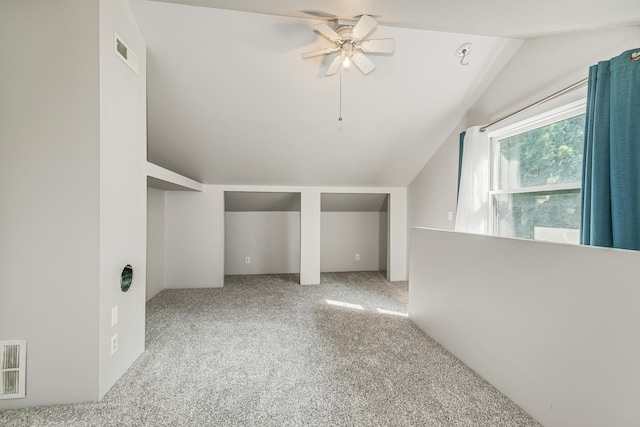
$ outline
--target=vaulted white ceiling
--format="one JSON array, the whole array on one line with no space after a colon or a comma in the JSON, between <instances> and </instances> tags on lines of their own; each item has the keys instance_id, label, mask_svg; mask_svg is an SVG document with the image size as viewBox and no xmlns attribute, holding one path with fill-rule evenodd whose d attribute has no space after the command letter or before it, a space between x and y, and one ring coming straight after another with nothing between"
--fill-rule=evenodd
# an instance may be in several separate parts
<instances>
[{"instance_id":1,"label":"vaulted white ceiling","mask_svg":"<svg viewBox=\"0 0 640 427\"><path fill-rule=\"evenodd\" d=\"M637 24L640 16L640 3L636 0L537 0L533 1L501 0L352 0L275 0L268 1L253 0L155 0L164 2L293 17L310 18L321 16L329 18L335 16L343 18L366 14L374 16L388 26L515 38L526 38L549 34L563 33L633 24Z\"/></svg>"},{"instance_id":2,"label":"vaulted white ceiling","mask_svg":"<svg viewBox=\"0 0 640 427\"><path fill-rule=\"evenodd\" d=\"M511 0L474 1L456 0L445 2L435 1L353 2L324 1L188 0L172 2L131 0L132 7L148 47L148 160L204 183L229 184L354 186L406 186L521 44L521 40L506 37L572 30L623 23L629 16L599 2L573 0L561 2L546 0L513 7ZM371 38L394 37L397 51L392 55L369 55L378 68L367 76L354 69L332 77L323 77L330 58L301 59L301 53L330 45L311 30L320 21L301 11L351 16L366 13L377 16L380 23ZM474 45L466 66L460 65L456 50L467 41ZM579 19L559 16L571 3ZM586 3L593 3L596 10L586 14L581 10ZM615 0L639 10L638 1ZM342 121L338 121L342 77ZM540 14L541 23L531 23L536 14ZM211 6L203 7L174 3L187 3ZM520 20L511 19L519 11Z\"/></svg>"}]
</instances>

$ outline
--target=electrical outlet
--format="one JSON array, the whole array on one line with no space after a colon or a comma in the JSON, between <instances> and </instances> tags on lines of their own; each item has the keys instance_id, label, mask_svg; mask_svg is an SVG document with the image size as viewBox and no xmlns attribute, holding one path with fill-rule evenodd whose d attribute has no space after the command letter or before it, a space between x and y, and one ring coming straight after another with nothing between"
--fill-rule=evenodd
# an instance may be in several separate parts
<instances>
[{"instance_id":1,"label":"electrical outlet","mask_svg":"<svg viewBox=\"0 0 640 427\"><path fill-rule=\"evenodd\" d=\"M111 317L111 325L112 327L116 325L118 322L118 306L116 306L112 308Z\"/></svg>"},{"instance_id":2,"label":"electrical outlet","mask_svg":"<svg viewBox=\"0 0 640 427\"><path fill-rule=\"evenodd\" d=\"M252 263L251 262L251 258L250 257L246 257L245 259L245 263L248 264Z\"/></svg>"},{"instance_id":3,"label":"electrical outlet","mask_svg":"<svg viewBox=\"0 0 640 427\"><path fill-rule=\"evenodd\" d=\"M448 211L447 213L447 217L448 221L452 221L453 219L453 213L452 211Z\"/></svg>"},{"instance_id":4,"label":"electrical outlet","mask_svg":"<svg viewBox=\"0 0 640 427\"><path fill-rule=\"evenodd\" d=\"M116 334L111 337L111 355L115 354L117 352L118 348L118 338L117 334Z\"/></svg>"},{"instance_id":5,"label":"electrical outlet","mask_svg":"<svg viewBox=\"0 0 640 427\"><path fill-rule=\"evenodd\" d=\"M360 261L360 254L358 253L355 254L355 259L356 261Z\"/></svg>"}]
</instances>

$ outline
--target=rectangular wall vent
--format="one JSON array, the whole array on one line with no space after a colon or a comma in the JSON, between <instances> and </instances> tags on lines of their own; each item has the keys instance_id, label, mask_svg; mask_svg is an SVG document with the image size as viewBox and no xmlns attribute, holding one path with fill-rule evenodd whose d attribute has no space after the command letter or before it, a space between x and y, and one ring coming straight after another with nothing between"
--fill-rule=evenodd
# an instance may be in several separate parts
<instances>
[{"instance_id":1,"label":"rectangular wall vent","mask_svg":"<svg viewBox=\"0 0 640 427\"><path fill-rule=\"evenodd\" d=\"M25 392L26 378L26 340L12 340L8 341L0 341L0 399L24 398L26 394Z\"/></svg>"},{"instance_id":2,"label":"rectangular wall vent","mask_svg":"<svg viewBox=\"0 0 640 427\"><path fill-rule=\"evenodd\" d=\"M139 62L138 57L120 37L117 33L114 32L114 51L115 55L121 59L129 68L137 74L139 74Z\"/></svg>"}]
</instances>

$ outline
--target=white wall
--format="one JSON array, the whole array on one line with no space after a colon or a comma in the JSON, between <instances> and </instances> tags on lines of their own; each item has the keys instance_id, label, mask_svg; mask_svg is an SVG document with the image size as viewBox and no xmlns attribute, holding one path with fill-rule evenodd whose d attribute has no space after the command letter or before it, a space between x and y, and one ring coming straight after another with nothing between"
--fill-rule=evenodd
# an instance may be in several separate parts
<instances>
[{"instance_id":1,"label":"white wall","mask_svg":"<svg viewBox=\"0 0 640 427\"><path fill-rule=\"evenodd\" d=\"M225 275L254 274L269 274L300 273L300 212L279 212L226 212L224 237L225 241ZM245 257L250 257L250 264L245 263Z\"/></svg>"},{"instance_id":2,"label":"white wall","mask_svg":"<svg viewBox=\"0 0 640 427\"><path fill-rule=\"evenodd\" d=\"M640 420L639 390L640 378L640 341L638 337L640 289L640 252L538 242L413 228L409 296L409 316L413 322L545 426L637 426Z\"/></svg>"},{"instance_id":3,"label":"white wall","mask_svg":"<svg viewBox=\"0 0 640 427\"><path fill-rule=\"evenodd\" d=\"M224 193L221 186L205 185L202 192L174 191L166 192L165 198L165 288L195 288L222 287L224 282Z\"/></svg>"},{"instance_id":4,"label":"white wall","mask_svg":"<svg viewBox=\"0 0 640 427\"><path fill-rule=\"evenodd\" d=\"M389 236L389 242L387 258L387 278L391 281L402 281L407 280L408 269L407 252L407 188L400 188L389 192L388 230Z\"/></svg>"},{"instance_id":5,"label":"white wall","mask_svg":"<svg viewBox=\"0 0 640 427\"><path fill-rule=\"evenodd\" d=\"M147 188L146 179L146 45L138 29L127 0L100 0L100 56L100 299L100 372L99 395L103 396L144 350L145 336L146 251ZM139 74L135 74L114 53L113 34L115 30L139 58ZM120 287L120 274L127 263L133 267L133 283L125 294ZM118 351L111 355L111 336L118 334ZM112 307L118 307L118 324L111 326Z\"/></svg>"},{"instance_id":6,"label":"white wall","mask_svg":"<svg viewBox=\"0 0 640 427\"><path fill-rule=\"evenodd\" d=\"M407 272L406 251L407 197L406 188L386 187L313 187L205 185L203 193L179 192L167 192L165 196L165 226L166 244L165 284L166 288L218 287L223 285L224 277L224 191L233 191L295 193L301 193L300 232L300 279L302 284L320 284L321 220L321 193L344 193L389 194L389 225L388 229L390 250L387 263L387 276L393 281L406 280Z\"/></svg>"},{"instance_id":7,"label":"white wall","mask_svg":"<svg viewBox=\"0 0 640 427\"><path fill-rule=\"evenodd\" d=\"M27 398L0 401L0 410L14 407L74 402L97 399L98 357L99 251L99 123L98 1L62 0L54 2L16 1L0 3L0 140L0 339L27 339Z\"/></svg>"},{"instance_id":8,"label":"white wall","mask_svg":"<svg viewBox=\"0 0 640 427\"><path fill-rule=\"evenodd\" d=\"M388 217L386 212L321 212L321 272L359 271L375 271L386 270L387 246L387 221ZM360 261L355 261L355 254L360 254Z\"/></svg>"},{"instance_id":9,"label":"white wall","mask_svg":"<svg viewBox=\"0 0 640 427\"><path fill-rule=\"evenodd\" d=\"M165 249L165 228L164 224L165 220L164 207L165 191L153 188L147 188L147 269L146 300L148 301L164 289Z\"/></svg>"},{"instance_id":10,"label":"white wall","mask_svg":"<svg viewBox=\"0 0 640 427\"><path fill-rule=\"evenodd\" d=\"M447 211L453 210L455 219L455 202L457 183L459 134L470 126L486 124L587 77L589 66L618 55L628 49L640 46L640 25L605 30L550 36L527 40L481 96L470 108L466 116L443 142L439 150L425 165L408 188L409 226L420 226L447 229L453 228L454 222L447 220ZM574 92L513 119L520 120L586 96L583 90Z\"/></svg>"},{"instance_id":11,"label":"white wall","mask_svg":"<svg viewBox=\"0 0 640 427\"><path fill-rule=\"evenodd\" d=\"M0 245L0 339L28 339L26 399L0 401L0 408L98 400L144 349L144 327L146 188L145 168L146 136L145 47L125 0L108 1L64 0L56 2L4 2L0 4L0 44L3 52L0 113L2 222ZM134 78L122 72L112 52L112 32L116 28L140 56L141 75ZM121 269L128 263L134 266L134 287L124 298L119 287ZM111 334L118 332L120 349L112 358L109 351ZM115 329L110 327L112 306L119 305L120 322Z\"/></svg>"},{"instance_id":12,"label":"white wall","mask_svg":"<svg viewBox=\"0 0 640 427\"><path fill-rule=\"evenodd\" d=\"M427 226L442 229L453 229L455 222L459 152L459 134L457 130L466 128L464 122L457 125L454 131L447 138L427 164L416 177L408 188L408 224L410 228L416 226ZM448 212L451 212L451 220L449 220Z\"/></svg>"},{"instance_id":13,"label":"white wall","mask_svg":"<svg viewBox=\"0 0 640 427\"><path fill-rule=\"evenodd\" d=\"M305 191L301 191L301 261L300 283L304 285L320 284L320 279L321 223L321 193L319 189L305 189Z\"/></svg>"}]
</instances>

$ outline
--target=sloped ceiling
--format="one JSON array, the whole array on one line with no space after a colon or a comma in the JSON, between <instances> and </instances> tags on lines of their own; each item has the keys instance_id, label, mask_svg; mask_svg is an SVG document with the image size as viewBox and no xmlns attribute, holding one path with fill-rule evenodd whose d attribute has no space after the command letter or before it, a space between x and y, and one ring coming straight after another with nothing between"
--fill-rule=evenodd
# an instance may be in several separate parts
<instances>
[{"instance_id":1,"label":"sloped ceiling","mask_svg":"<svg viewBox=\"0 0 640 427\"><path fill-rule=\"evenodd\" d=\"M454 20L450 3L468 6L474 11L476 2L445 2L425 19L424 4L434 6L434 2L398 2L355 4L346 10L337 2L275 2L194 0L187 3L221 7L203 7L155 1L131 0L132 8L148 46L148 161L208 184L355 186L407 186L523 41L517 39L410 28L417 27L460 32L468 18L468 11ZM370 37L375 38L394 37L397 51L392 55L369 55L378 68L365 77L356 68L332 77L322 76L331 58L301 59L301 53L330 45L311 30L319 20L303 18L300 10L320 10L350 16L365 12L378 16L381 23ZM460 45L467 42L474 44L466 66L460 65L456 52ZM470 26L478 34L511 35L525 20L499 32ZM551 19L537 31L557 30ZM497 7L505 1L493 0L485 7ZM522 27L521 31L532 34L535 29ZM249 11L225 10L234 7ZM343 120L338 122L341 107Z\"/></svg>"},{"instance_id":2,"label":"sloped ceiling","mask_svg":"<svg viewBox=\"0 0 640 427\"><path fill-rule=\"evenodd\" d=\"M503 0L393 0L353 0L346 2L342 0L274 0L270 1L250 0L155 0L172 3L304 18L337 16L342 18L365 14L376 16L387 26L516 38L527 38L550 34L563 33L626 25L637 24L640 17L640 3L636 0L547 0L525 1Z\"/></svg>"},{"instance_id":3,"label":"sloped ceiling","mask_svg":"<svg viewBox=\"0 0 640 427\"><path fill-rule=\"evenodd\" d=\"M388 194L373 194L323 193L321 196L321 211L326 212L388 212Z\"/></svg>"},{"instance_id":4,"label":"sloped ceiling","mask_svg":"<svg viewBox=\"0 0 640 427\"><path fill-rule=\"evenodd\" d=\"M299 212L301 208L301 198L300 193L262 192L240 192L228 191L224 193L225 212L278 211L295 211Z\"/></svg>"}]
</instances>

